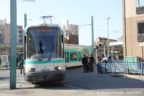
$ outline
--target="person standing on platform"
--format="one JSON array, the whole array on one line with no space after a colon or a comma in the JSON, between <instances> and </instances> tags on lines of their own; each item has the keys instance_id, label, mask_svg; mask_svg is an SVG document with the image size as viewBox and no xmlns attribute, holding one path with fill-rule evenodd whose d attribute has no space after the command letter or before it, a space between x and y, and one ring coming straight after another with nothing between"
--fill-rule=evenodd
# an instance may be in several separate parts
<instances>
[{"instance_id":1,"label":"person standing on platform","mask_svg":"<svg viewBox=\"0 0 144 96\"><path fill-rule=\"evenodd\" d=\"M83 56L82 61L84 72L85 74L87 71L87 66L88 60L85 54L84 53L84 58Z\"/></svg>"},{"instance_id":2,"label":"person standing on platform","mask_svg":"<svg viewBox=\"0 0 144 96\"><path fill-rule=\"evenodd\" d=\"M94 59L93 55L91 54L89 66L89 71L92 72L93 72L93 65L95 60Z\"/></svg>"}]
</instances>

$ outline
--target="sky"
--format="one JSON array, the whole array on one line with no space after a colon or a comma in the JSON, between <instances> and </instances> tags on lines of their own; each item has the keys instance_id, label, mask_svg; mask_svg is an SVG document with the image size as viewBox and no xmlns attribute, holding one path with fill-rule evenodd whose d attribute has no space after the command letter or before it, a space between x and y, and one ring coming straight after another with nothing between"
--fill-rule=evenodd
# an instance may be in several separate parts
<instances>
[{"instance_id":1,"label":"sky","mask_svg":"<svg viewBox=\"0 0 144 96\"><path fill-rule=\"evenodd\" d=\"M107 37L107 17L111 17L111 19L109 21L109 38L113 39L117 39L121 37L123 32L122 25L122 0L35 0L35 2L30 2L23 0L17 0L17 24L23 26L24 24L24 13L27 13L28 21L28 26L33 25L42 24L44 20L40 19L41 16L50 15L54 16L54 18L52 18L53 23L58 24L65 20L69 20L69 23L79 25L79 43L82 45L91 45L92 38L91 33L91 26L89 25L87 25L91 23L91 16L95 17L94 18L94 36L95 40L97 37ZM10 0L0 0L0 19L6 19L9 24L10 21Z\"/></svg>"}]
</instances>

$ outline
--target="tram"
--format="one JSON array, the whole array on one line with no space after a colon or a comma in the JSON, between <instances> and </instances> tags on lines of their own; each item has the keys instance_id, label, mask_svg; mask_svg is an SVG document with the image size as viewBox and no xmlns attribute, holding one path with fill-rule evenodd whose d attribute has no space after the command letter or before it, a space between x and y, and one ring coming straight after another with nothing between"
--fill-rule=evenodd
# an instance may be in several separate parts
<instances>
[{"instance_id":1,"label":"tram","mask_svg":"<svg viewBox=\"0 0 144 96\"><path fill-rule=\"evenodd\" d=\"M58 81L63 82L63 81L65 77L65 68L64 51L64 47L63 32L59 26L60 25L52 24L45 25L47 24L43 25L37 26L31 26L27 28L26 29L24 33L24 74L25 80L29 81L30 82L45 82L54 81Z\"/></svg>"},{"instance_id":2,"label":"tram","mask_svg":"<svg viewBox=\"0 0 144 96\"><path fill-rule=\"evenodd\" d=\"M90 56L92 52L91 49L91 47L87 47L78 45L72 45L68 44L70 45L66 44L68 45L65 44L64 55L65 53L65 60L66 68L68 69L69 68L78 67L82 66L82 58L84 54L88 56L89 55Z\"/></svg>"}]
</instances>

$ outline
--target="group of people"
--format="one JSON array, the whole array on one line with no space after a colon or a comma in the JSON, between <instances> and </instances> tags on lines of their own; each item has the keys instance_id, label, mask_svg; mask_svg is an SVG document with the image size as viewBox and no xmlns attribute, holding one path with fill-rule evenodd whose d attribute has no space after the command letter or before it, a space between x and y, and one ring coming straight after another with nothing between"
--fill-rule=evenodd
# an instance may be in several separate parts
<instances>
[{"instance_id":1,"label":"group of people","mask_svg":"<svg viewBox=\"0 0 144 96\"><path fill-rule=\"evenodd\" d=\"M106 68L105 71L102 70L102 68L101 64L105 63L108 64L106 63L111 63L112 62L111 57L110 55L108 58L103 56L102 57L98 56L97 59L98 60L97 65L98 73L104 74L102 73L105 72L107 72Z\"/></svg>"},{"instance_id":2,"label":"group of people","mask_svg":"<svg viewBox=\"0 0 144 96\"><path fill-rule=\"evenodd\" d=\"M82 61L84 72L84 73L89 72L93 72L93 65L95 60L93 56L94 55L88 56L84 55L83 59L82 57Z\"/></svg>"}]
</instances>

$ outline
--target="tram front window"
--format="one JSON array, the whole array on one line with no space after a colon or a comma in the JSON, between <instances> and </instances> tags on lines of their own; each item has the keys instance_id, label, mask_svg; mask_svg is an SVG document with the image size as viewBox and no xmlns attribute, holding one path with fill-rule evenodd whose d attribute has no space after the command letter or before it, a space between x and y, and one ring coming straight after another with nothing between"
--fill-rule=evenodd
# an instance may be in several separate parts
<instances>
[{"instance_id":1,"label":"tram front window","mask_svg":"<svg viewBox=\"0 0 144 96\"><path fill-rule=\"evenodd\" d=\"M61 43L58 41L61 41L57 39L59 39L57 29L53 29L52 32L40 32L40 29L35 30L33 29L28 31L27 44L27 57L31 59L46 58L54 58L59 57L62 55L60 54L59 53L59 52L61 48L61 46L59 45L62 45L58 43Z\"/></svg>"}]
</instances>

